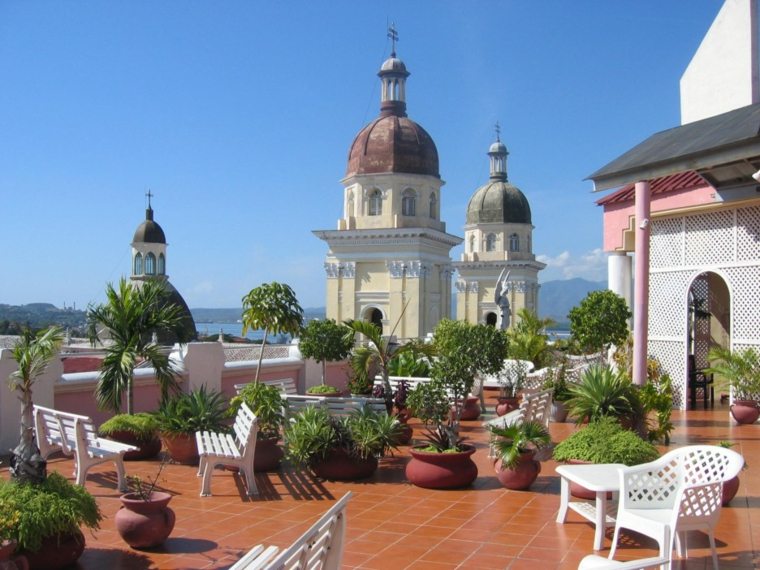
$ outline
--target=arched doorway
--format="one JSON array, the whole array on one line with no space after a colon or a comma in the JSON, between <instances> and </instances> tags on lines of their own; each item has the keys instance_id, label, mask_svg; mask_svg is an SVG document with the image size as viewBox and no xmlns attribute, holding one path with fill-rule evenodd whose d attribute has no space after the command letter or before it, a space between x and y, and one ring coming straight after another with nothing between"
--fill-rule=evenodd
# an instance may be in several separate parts
<instances>
[{"instance_id":1,"label":"arched doorway","mask_svg":"<svg viewBox=\"0 0 760 570\"><path fill-rule=\"evenodd\" d=\"M496 326L498 318L495 312L490 312L486 314L485 323L490 326Z\"/></svg>"},{"instance_id":2,"label":"arched doorway","mask_svg":"<svg viewBox=\"0 0 760 570\"><path fill-rule=\"evenodd\" d=\"M687 333L687 382L692 367L697 370L708 367L708 353L711 347L716 346L730 347L731 316L730 311L730 293L726 282L721 275L708 271L697 275L692 282L688 292Z\"/></svg>"},{"instance_id":3,"label":"arched doorway","mask_svg":"<svg viewBox=\"0 0 760 570\"><path fill-rule=\"evenodd\" d=\"M378 327L382 335L383 329L383 313L377 308L371 307L366 309L364 313L364 320L373 324Z\"/></svg>"}]
</instances>

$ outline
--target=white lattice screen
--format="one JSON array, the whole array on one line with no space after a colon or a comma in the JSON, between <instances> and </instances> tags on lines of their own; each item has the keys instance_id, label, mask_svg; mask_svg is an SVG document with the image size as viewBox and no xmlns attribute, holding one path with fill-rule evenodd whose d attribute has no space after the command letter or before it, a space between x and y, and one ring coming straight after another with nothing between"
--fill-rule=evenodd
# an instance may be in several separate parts
<instances>
[{"instance_id":1,"label":"white lattice screen","mask_svg":"<svg viewBox=\"0 0 760 570\"><path fill-rule=\"evenodd\" d=\"M713 271L725 280L730 296L730 313L732 347L760 346L760 222L760 207L753 207L664 218L653 221L650 243L650 257L649 354L657 358L673 381L674 405L683 409L687 402L687 354L688 292L691 286L698 298L707 299L708 308L714 301L714 296L702 274ZM707 357L700 353L695 356L700 364ZM697 334L710 334L697 324Z\"/></svg>"}]
</instances>

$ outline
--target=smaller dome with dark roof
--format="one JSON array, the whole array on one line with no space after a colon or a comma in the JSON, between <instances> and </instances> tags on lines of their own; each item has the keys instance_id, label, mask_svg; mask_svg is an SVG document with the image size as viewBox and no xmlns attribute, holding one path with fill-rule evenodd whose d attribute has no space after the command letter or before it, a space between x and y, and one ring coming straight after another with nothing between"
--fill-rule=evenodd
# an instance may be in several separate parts
<instances>
[{"instance_id":1,"label":"smaller dome with dark roof","mask_svg":"<svg viewBox=\"0 0 760 570\"><path fill-rule=\"evenodd\" d=\"M527 199L520 189L505 181L499 180L493 180L477 189L467 206L466 224L493 223L510 223L531 224L531 210Z\"/></svg>"},{"instance_id":2,"label":"smaller dome with dark roof","mask_svg":"<svg viewBox=\"0 0 760 570\"><path fill-rule=\"evenodd\" d=\"M146 218L136 230L133 239L133 243L153 243L166 244L166 240L164 232L158 223L153 220L153 211L151 207L146 208Z\"/></svg>"}]
</instances>

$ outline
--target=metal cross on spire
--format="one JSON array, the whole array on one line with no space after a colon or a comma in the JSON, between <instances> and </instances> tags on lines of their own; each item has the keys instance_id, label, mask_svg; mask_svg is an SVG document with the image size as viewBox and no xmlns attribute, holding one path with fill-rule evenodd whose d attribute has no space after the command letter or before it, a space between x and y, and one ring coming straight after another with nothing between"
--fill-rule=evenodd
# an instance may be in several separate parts
<instances>
[{"instance_id":1,"label":"metal cross on spire","mask_svg":"<svg viewBox=\"0 0 760 570\"><path fill-rule=\"evenodd\" d=\"M388 29L387 37L391 39L392 43L391 57L396 57L396 51L395 46L398 39L398 33L395 27L395 23L391 23Z\"/></svg>"},{"instance_id":2,"label":"metal cross on spire","mask_svg":"<svg viewBox=\"0 0 760 570\"><path fill-rule=\"evenodd\" d=\"M495 124L495 129L497 142L500 142L500 136L501 128L499 123L498 120Z\"/></svg>"},{"instance_id":3,"label":"metal cross on spire","mask_svg":"<svg viewBox=\"0 0 760 570\"><path fill-rule=\"evenodd\" d=\"M148 208L151 209L151 198L154 196L149 189L146 193L146 195L148 202Z\"/></svg>"}]
</instances>

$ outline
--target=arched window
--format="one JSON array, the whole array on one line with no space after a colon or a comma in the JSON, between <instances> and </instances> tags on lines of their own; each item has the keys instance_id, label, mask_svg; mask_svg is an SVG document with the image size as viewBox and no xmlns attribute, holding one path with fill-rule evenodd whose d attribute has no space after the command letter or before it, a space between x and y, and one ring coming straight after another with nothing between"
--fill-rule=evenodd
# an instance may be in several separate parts
<instances>
[{"instance_id":1,"label":"arched window","mask_svg":"<svg viewBox=\"0 0 760 570\"><path fill-rule=\"evenodd\" d=\"M143 272L143 258L142 254L138 252L134 258L134 262L133 275L141 275Z\"/></svg>"},{"instance_id":2,"label":"arched window","mask_svg":"<svg viewBox=\"0 0 760 570\"><path fill-rule=\"evenodd\" d=\"M148 253L145 258L145 274L150 275L155 275L156 267L156 259L153 253Z\"/></svg>"},{"instance_id":3,"label":"arched window","mask_svg":"<svg viewBox=\"0 0 760 570\"><path fill-rule=\"evenodd\" d=\"M471 253L476 251L475 250L476 240L474 235L471 234L469 240L469 249Z\"/></svg>"},{"instance_id":4,"label":"arched window","mask_svg":"<svg viewBox=\"0 0 760 570\"><path fill-rule=\"evenodd\" d=\"M414 190L408 189L403 192L402 201L402 216L416 216L416 196Z\"/></svg>"},{"instance_id":5,"label":"arched window","mask_svg":"<svg viewBox=\"0 0 760 570\"><path fill-rule=\"evenodd\" d=\"M369 197L369 208L368 215L373 216L377 216L382 214L382 195L380 191L376 189L372 191Z\"/></svg>"},{"instance_id":6,"label":"arched window","mask_svg":"<svg viewBox=\"0 0 760 570\"><path fill-rule=\"evenodd\" d=\"M488 252L494 251L496 248L496 235L492 233L487 235L486 239L485 250Z\"/></svg>"},{"instance_id":7,"label":"arched window","mask_svg":"<svg viewBox=\"0 0 760 570\"><path fill-rule=\"evenodd\" d=\"M519 236L515 233L516 234L511 234L509 238L509 248L511 252L519 252Z\"/></svg>"},{"instance_id":8,"label":"arched window","mask_svg":"<svg viewBox=\"0 0 760 570\"><path fill-rule=\"evenodd\" d=\"M431 193L429 203L429 217L435 220L437 213L437 199L435 193Z\"/></svg>"},{"instance_id":9,"label":"arched window","mask_svg":"<svg viewBox=\"0 0 760 570\"><path fill-rule=\"evenodd\" d=\"M492 312L490 312L486 315L486 319L485 321L487 325L495 327L497 323L497 317L496 313Z\"/></svg>"},{"instance_id":10,"label":"arched window","mask_svg":"<svg viewBox=\"0 0 760 570\"><path fill-rule=\"evenodd\" d=\"M157 271L159 275L164 275L165 273L165 257L163 253L160 253L158 259L158 264Z\"/></svg>"}]
</instances>

